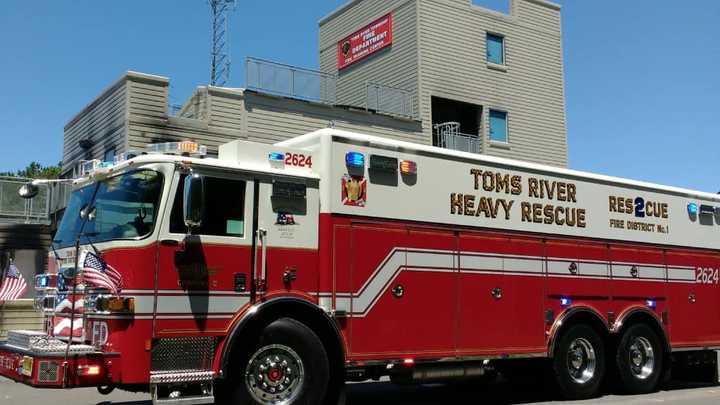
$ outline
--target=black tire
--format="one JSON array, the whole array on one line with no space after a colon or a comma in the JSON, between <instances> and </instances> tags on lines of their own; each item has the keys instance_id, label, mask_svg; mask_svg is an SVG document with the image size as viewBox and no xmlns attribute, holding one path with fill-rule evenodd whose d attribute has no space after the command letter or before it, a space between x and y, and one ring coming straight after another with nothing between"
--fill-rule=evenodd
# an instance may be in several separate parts
<instances>
[{"instance_id":1,"label":"black tire","mask_svg":"<svg viewBox=\"0 0 720 405\"><path fill-rule=\"evenodd\" d=\"M606 368L605 349L604 342L595 330L589 326L582 324L578 324L570 327L560 338L555 349L552 363L556 382L563 397L567 399L584 399L591 398L597 395L604 377Z\"/></svg>"},{"instance_id":2,"label":"black tire","mask_svg":"<svg viewBox=\"0 0 720 405\"><path fill-rule=\"evenodd\" d=\"M624 392L630 394L643 394L656 391L663 373L663 365L664 354L661 340L653 329L644 324L636 324L629 327L623 334L618 345L615 360L618 376Z\"/></svg>"},{"instance_id":3,"label":"black tire","mask_svg":"<svg viewBox=\"0 0 720 405\"><path fill-rule=\"evenodd\" d=\"M262 405L275 403L273 395L256 384L263 379L248 376L250 370L259 371L258 366L266 364L261 359L287 354L286 358L291 360L291 367L297 371L301 367L303 377L288 391L285 404L292 405L315 405L323 403L330 379L330 368L327 354L320 339L311 329L296 320L288 318L281 318L267 326L263 331L257 344L250 350L234 359L231 365L231 374L227 386L222 392L218 402L228 404L258 404ZM296 372L284 374L280 367L273 366L264 378L275 378L274 383L282 383L293 374L302 375ZM290 359L298 358L297 364Z\"/></svg>"}]
</instances>

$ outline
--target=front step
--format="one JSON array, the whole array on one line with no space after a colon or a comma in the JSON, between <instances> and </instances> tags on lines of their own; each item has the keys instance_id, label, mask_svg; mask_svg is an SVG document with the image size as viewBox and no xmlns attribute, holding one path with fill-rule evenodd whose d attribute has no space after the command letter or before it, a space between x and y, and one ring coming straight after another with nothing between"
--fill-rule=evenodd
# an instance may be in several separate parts
<instances>
[{"instance_id":1,"label":"front step","mask_svg":"<svg viewBox=\"0 0 720 405\"><path fill-rule=\"evenodd\" d=\"M167 404L196 405L195 404L214 404L213 384L214 372L203 370L181 370L175 371L151 372L150 380L150 384L152 400L154 405Z\"/></svg>"}]
</instances>

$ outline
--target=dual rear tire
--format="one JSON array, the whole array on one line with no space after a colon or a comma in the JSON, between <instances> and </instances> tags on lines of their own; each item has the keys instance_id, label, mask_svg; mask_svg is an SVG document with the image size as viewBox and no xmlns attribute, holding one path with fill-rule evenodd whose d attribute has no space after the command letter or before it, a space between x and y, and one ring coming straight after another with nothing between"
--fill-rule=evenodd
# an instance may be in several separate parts
<instances>
[{"instance_id":1,"label":"dual rear tire","mask_svg":"<svg viewBox=\"0 0 720 405\"><path fill-rule=\"evenodd\" d=\"M592 327L584 324L577 324L570 327L562 334L555 349L552 366L556 381L562 395L568 399L585 399L595 397L599 392L608 368L612 367L618 377L623 392L630 394L641 394L651 392L657 389L663 370L663 348L661 340L655 331L645 324L636 324L629 327L623 332L609 365L605 341Z\"/></svg>"}]
</instances>

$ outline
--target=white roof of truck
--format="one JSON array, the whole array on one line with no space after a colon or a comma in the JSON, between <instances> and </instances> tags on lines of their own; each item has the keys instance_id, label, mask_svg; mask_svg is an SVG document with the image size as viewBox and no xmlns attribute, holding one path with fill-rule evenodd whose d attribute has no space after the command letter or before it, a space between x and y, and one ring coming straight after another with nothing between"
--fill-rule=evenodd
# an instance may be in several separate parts
<instances>
[{"instance_id":1,"label":"white roof of truck","mask_svg":"<svg viewBox=\"0 0 720 405\"><path fill-rule=\"evenodd\" d=\"M562 168L505 158L465 152L418 144L330 128L326 128L287 140L275 145L299 148L305 148L318 145L323 137L329 137L342 138L355 143L393 149L411 153L415 152L431 154L441 157L445 155L448 159L455 160L474 161L480 164L488 164L496 166L505 166L567 177L572 177L604 183L608 183L635 188L639 188L716 201L720 202L720 194L716 194L677 187L667 186L654 183L592 173Z\"/></svg>"}]
</instances>

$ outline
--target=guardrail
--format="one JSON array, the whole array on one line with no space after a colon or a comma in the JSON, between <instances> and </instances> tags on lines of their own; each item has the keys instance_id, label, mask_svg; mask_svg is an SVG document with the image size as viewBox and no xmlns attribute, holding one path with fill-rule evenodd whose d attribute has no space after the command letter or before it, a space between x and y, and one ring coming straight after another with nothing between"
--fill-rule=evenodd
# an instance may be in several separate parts
<instances>
[{"instance_id":1,"label":"guardrail","mask_svg":"<svg viewBox=\"0 0 720 405\"><path fill-rule=\"evenodd\" d=\"M60 210L64 209L70 196L72 189L72 185L64 183L38 184L39 192L33 199L23 199L17 193L18 189L24 184L33 180L24 178L10 177L0 177L0 223L15 223L38 224L47 225L51 223L51 214L55 213Z\"/></svg>"},{"instance_id":2,"label":"guardrail","mask_svg":"<svg viewBox=\"0 0 720 405\"><path fill-rule=\"evenodd\" d=\"M50 220L49 213L51 194L47 185L39 185L39 193L35 198L29 199L22 199L17 193L18 189L25 183L32 180L20 178L2 177L0 180L0 221L4 222L19 223L49 224Z\"/></svg>"},{"instance_id":3,"label":"guardrail","mask_svg":"<svg viewBox=\"0 0 720 405\"><path fill-rule=\"evenodd\" d=\"M366 85L366 108L380 113L388 114L410 118L414 118L412 92L401 88L369 82Z\"/></svg>"},{"instance_id":4,"label":"guardrail","mask_svg":"<svg viewBox=\"0 0 720 405\"><path fill-rule=\"evenodd\" d=\"M336 96L337 76L322 72L269 61L256 58L248 57L246 61L246 85L247 89L269 94L328 104L336 104Z\"/></svg>"},{"instance_id":5,"label":"guardrail","mask_svg":"<svg viewBox=\"0 0 720 405\"><path fill-rule=\"evenodd\" d=\"M459 132L460 124L456 122L446 122L448 123L436 124L434 127L436 134L436 146L448 149L473 153L481 153L481 139L476 135L464 134Z\"/></svg>"}]
</instances>

